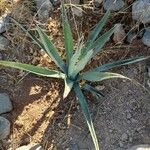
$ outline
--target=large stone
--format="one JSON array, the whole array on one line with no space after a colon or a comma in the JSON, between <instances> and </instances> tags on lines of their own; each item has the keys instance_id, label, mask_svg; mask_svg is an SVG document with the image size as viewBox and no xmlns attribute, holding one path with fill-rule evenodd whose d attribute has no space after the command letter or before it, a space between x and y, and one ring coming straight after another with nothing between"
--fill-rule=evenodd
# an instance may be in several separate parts
<instances>
[{"instance_id":1,"label":"large stone","mask_svg":"<svg viewBox=\"0 0 150 150\"><path fill-rule=\"evenodd\" d=\"M8 14L4 14L4 15L0 17L0 34L4 32L5 32L9 25L10 19Z\"/></svg>"},{"instance_id":2,"label":"large stone","mask_svg":"<svg viewBox=\"0 0 150 150\"><path fill-rule=\"evenodd\" d=\"M7 113L5 112L10 112L11 111L13 107L12 108L12 104L9 97L6 93L0 93L0 114Z\"/></svg>"},{"instance_id":3,"label":"large stone","mask_svg":"<svg viewBox=\"0 0 150 150\"><path fill-rule=\"evenodd\" d=\"M54 9L52 3L51 4L50 0L35 0L36 5L39 19L43 20L47 20L49 18L50 12Z\"/></svg>"},{"instance_id":4,"label":"large stone","mask_svg":"<svg viewBox=\"0 0 150 150\"><path fill-rule=\"evenodd\" d=\"M10 133L10 122L5 118L0 116L0 140L7 138L7 137Z\"/></svg>"},{"instance_id":5,"label":"large stone","mask_svg":"<svg viewBox=\"0 0 150 150\"><path fill-rule=\"evenodd\" d=\"M142 42L149 47L150 47L150 27L148 28L147 29L146 27L145 32L142 38Z\"/></svg>"},{"instance_id":6,"label":"large stone","mask_svg":"<svg viewBox=\"0 0 150 150\"><path fill-rule=\"evenodd\" d=\"M0 50L4 50L8 48L6 47L8 47L10 43L9 40L2 36L0 36Z\"/></svg>"},{"instance_id":7,"label":"large stone","mask_svg":"<svg viewBox=\"0 0 150 150\"><path fill-rule=\"evenodd\" d=\"M138 0L134 2L132 6L132 18L137 21L140 22L145 23L143 24L148 23L150 23L150 0Z\"/></svg>"},{"instance_id":8,"label":"large stone","mask_svg":"<svg viewBox=\"0 0 150 150\"><path fill-rule=\"evenodd\" d=\"M150 150L150 145L136 145L138 146L134 146L128 149L129 150Z\"/></svg>"},{"instance_id":9,"label":"large stone","mask_svg":"<svg viewBox=\"0 0 150 150\"><path fill-rule=\"evenodd\" d=\"M41 144L34 143L36 144L31 144L23 146L20 147L15 150L45 150L39 145Z\"/></svg>"},{"instance_id":10,"label":"large stone","mask_svg":"<svg viewBox=\"0 0 150 150\"><path fill-rule=\"evenodd\" d=\"M103 0L103 5L105 10L108 10L109 9L113 11L117 11L124 7L125 3L123 0Z\"/></svg>"}]
</instances>

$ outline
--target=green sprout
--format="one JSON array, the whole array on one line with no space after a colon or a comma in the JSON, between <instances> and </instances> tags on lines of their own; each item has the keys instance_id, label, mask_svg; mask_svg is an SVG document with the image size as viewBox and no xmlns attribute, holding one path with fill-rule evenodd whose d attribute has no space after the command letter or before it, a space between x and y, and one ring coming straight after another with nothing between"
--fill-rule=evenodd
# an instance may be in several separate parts
<instances>
[{"instance_id":1,"label":"green sprout","mask_svg":"<svg viewBox=\"0 0 150 150\"><path fill-rule=\"evenodd\" d=\"M39 35L40 39L39 39L30 32L26 30L23 26L13 19L12 19L22 30L26 32L29 37L42 49L43 49L59 68L59 70L52 70L47 68L21 63L8 61L4 61L0 60L0 65L14 68L19 69L30 72L34 74L47 77L63 79L65 84L63 98L66 98L72 89L74 90L80 104L85 118L92 138L94 144L95 150L100 150L100 148L93 124L90 112L85 98L81 89L86 90L91 92L98 97L103 96L103 94L89 84L85 82L85 84L79 84L83 81L88 81L95 82L113 78L123 78L128 79L128 78L120 74L109 72L108 70L113 68L138 62L148 58L142 57L144 56L132 58L124 60L120 60L112 63L105 64L91 70L84 72L83 70L87 64L96 54L100 52L105 44L110 38L114 32L116 28L116 26L113 27L108 31L99 37L99 34L106 23L110 13L109 9L91 32L90 32L86 42L84 43L80 41L75 51L74 52L73 38L71 30L64 5L64 3L62 0L62 17L63 25L64 41L66 56L66 62L61 58L57 50L49 38L42 30L39 26L36 28Z\"/></svg>"}]
</instances>

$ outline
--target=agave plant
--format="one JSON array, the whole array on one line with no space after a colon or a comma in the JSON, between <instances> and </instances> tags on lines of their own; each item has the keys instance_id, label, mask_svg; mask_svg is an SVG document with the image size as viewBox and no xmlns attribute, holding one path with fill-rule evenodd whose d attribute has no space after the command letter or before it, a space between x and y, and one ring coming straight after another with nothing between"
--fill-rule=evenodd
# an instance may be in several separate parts
<instances>
[{"instance_id":1,"label":"agave plant","mask_svg":"<svg viewBox=\"0 0 150 150\"><path fill-rule=\"evenodd\" d=\"M91 116L88 107L88 105L82 92L82 89L86 90L91 92L97 96L103 96L101 92L96 89L89 84L85 82L82 86L80 81L89 81L94 82L101 81L112 78L128 78L120 74L109 72L107 71L110 69L121 66L141 61L147 59L142 56L140 57L132 58L124 60L120 60L112 63L105 64L91 70L84 72L83 70L92 57L102 50L102 48L112 35L116 27L116 26L113 27L108 31L99 37L99 34L106 23L110 13L110 11L107 11L100 21L99 21L95 27L90 33L88 37L86 42L79 41L77 45L78 45L75 51L74 50L73 39L71 30L64 5L64 3L62 0L62 17L63 25L64 41L66 56L66 62L61 58L57 50L49 38L42 30L40 27L37 27L37 31L40 37L38 38L16 21L12 19L17 25L21 27L22 30L26 32L29 37L42 49L43 49L59 68L58 70L52 70L48 68L41 67L28 64L21 63L8 61L4 61L0 60L0 65L14 68L19 69L30 72L34 74L47 77L63 79L65 84L63 98L66 98L72 89L74 90L80 104L85 118L96 150L99 150L100 148L96 134L94 128Z\"/></svg>"}]
</instances>

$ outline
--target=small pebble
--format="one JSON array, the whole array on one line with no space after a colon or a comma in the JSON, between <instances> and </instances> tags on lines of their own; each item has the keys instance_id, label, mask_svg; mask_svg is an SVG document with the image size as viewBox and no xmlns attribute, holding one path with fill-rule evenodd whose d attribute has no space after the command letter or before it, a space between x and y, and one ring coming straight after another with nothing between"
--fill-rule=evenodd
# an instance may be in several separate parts
<instances>
[{"instance_id":1,"label":"small pebble","mask_svg":"<svg viewBox=\"0 0 150 150\"><path fill-rule=\"evenodd\" d=\"M9 40L2 36L0 36L0 52L2 50L6 50L10 43Z\"/></svg>"},{"instance_id":2,"label":"small pebble","mask_svg":"<svg viewBox=\"0 0 150 150\"><path fill-rule=\"evenodd\" d=\"M117 24L117 26L114 32L114 34L113 39L115 43L122 43L126 35L125 30L124 32L123 25L121 24Z\"/></svg>"},{"instance_id":3,"label":"small pebble","mask_svg":"<svg viewBox=\"0 0 150 150\"><path fill-rule=\"evenodd\" d=\"M122 142L123 141L126 141L128 139L128 135L125 133L123 133L121 137Z\"/></svg>"},{"instance_id":4,"label":"small pebble","mask_svg":"<svg viewBox=\"0 0 150 150\"><path fill-rule=\"evenodd\" d=\"M130 32L127 36L127 41L128 43L132 43L134 39L135 40L137 36L137 34L133 32L132 32Z\"/></svg>"}]
</instances>

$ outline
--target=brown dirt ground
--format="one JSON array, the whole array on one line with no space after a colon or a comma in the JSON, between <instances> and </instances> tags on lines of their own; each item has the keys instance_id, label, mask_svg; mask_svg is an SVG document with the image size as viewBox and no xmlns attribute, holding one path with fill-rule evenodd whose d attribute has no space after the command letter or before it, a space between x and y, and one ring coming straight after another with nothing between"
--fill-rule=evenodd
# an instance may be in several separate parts
<instances>
[{"instance_id":1,"label":"brown dirt ground","mask_svg":"<svg viewBox=\"0 0 150 150\"><path fill-rule=\"evenodd\" d=\"M43 78L29 74L13 69L0 68L0 92L6 92L10 95L14 108L12 112L4 115L6 117L12 122L11 130L11 134L9 138L3 142L3 148L7 150L11 146L14 150L19 146L34 142L41 143L45 150L54 150L52 149L64 150L68 149L73 150L74 145L78 145L79 149L91 150L94 149L85 121L78 103L73 92L65 99L62 99L62 96L64 85L63 81L53 79ZM146 69L147 62L143 62L136 64L112 70L121 73L139 82L143 87L131 82L123 80L111 80L99 83L95 83L92 85L103 87L102 91L104 92L106 98L97 99L85 91L85 94L90 108L99 142L101 146L102 150L124 150L133 145L140 144L150 144L150 96L149 91L150 89L147 84L148 80ZM11 45L9 49L1 52L4 59L15 60L28 63L37 64L41 63L44 66L55 68L54 64L50 61L48 61L46 55L38 52L38 48L33 44L19 28L12 24L12 27L4 34L11 41ZM64 53L62 35L62 30L60 22L60 13L59 9L55 9L50 19L44 24L37 20L34 3L33 2L25 0L18 3L12 9L12 16L27 27L33 29L38 24L44 26L47 32L54 40L55 45L59 48L61 54L64 58ZM93 59L87 67L86 69L88 69L99 64L139 55L150 56L150 49L143 45L140 40L134 40L133 44L130 45L125 43L116 45L112 40L104 47L105 51ZM103 12L101 8L95 11L88 8L84 8L85 12L82 18L75 18L80 33L86 38L91 28L99 19ZM127 32L134 26L136 31L137 31L141 25L137 25L131 20L130 9L129 9L113 14L104 31L108 30L112 24L120 22L124 24ZM72 29L74 32L74 38L76 42L78 37L76 33L76 29L73 17L70 12L69 16ZM125 141L122 141L121 137L124 132L129 136ZM131 5L131 1L127 1L127 6ZM131 118L126 117L129 112L131 114Z\"/></svg>"}]
</instances>

